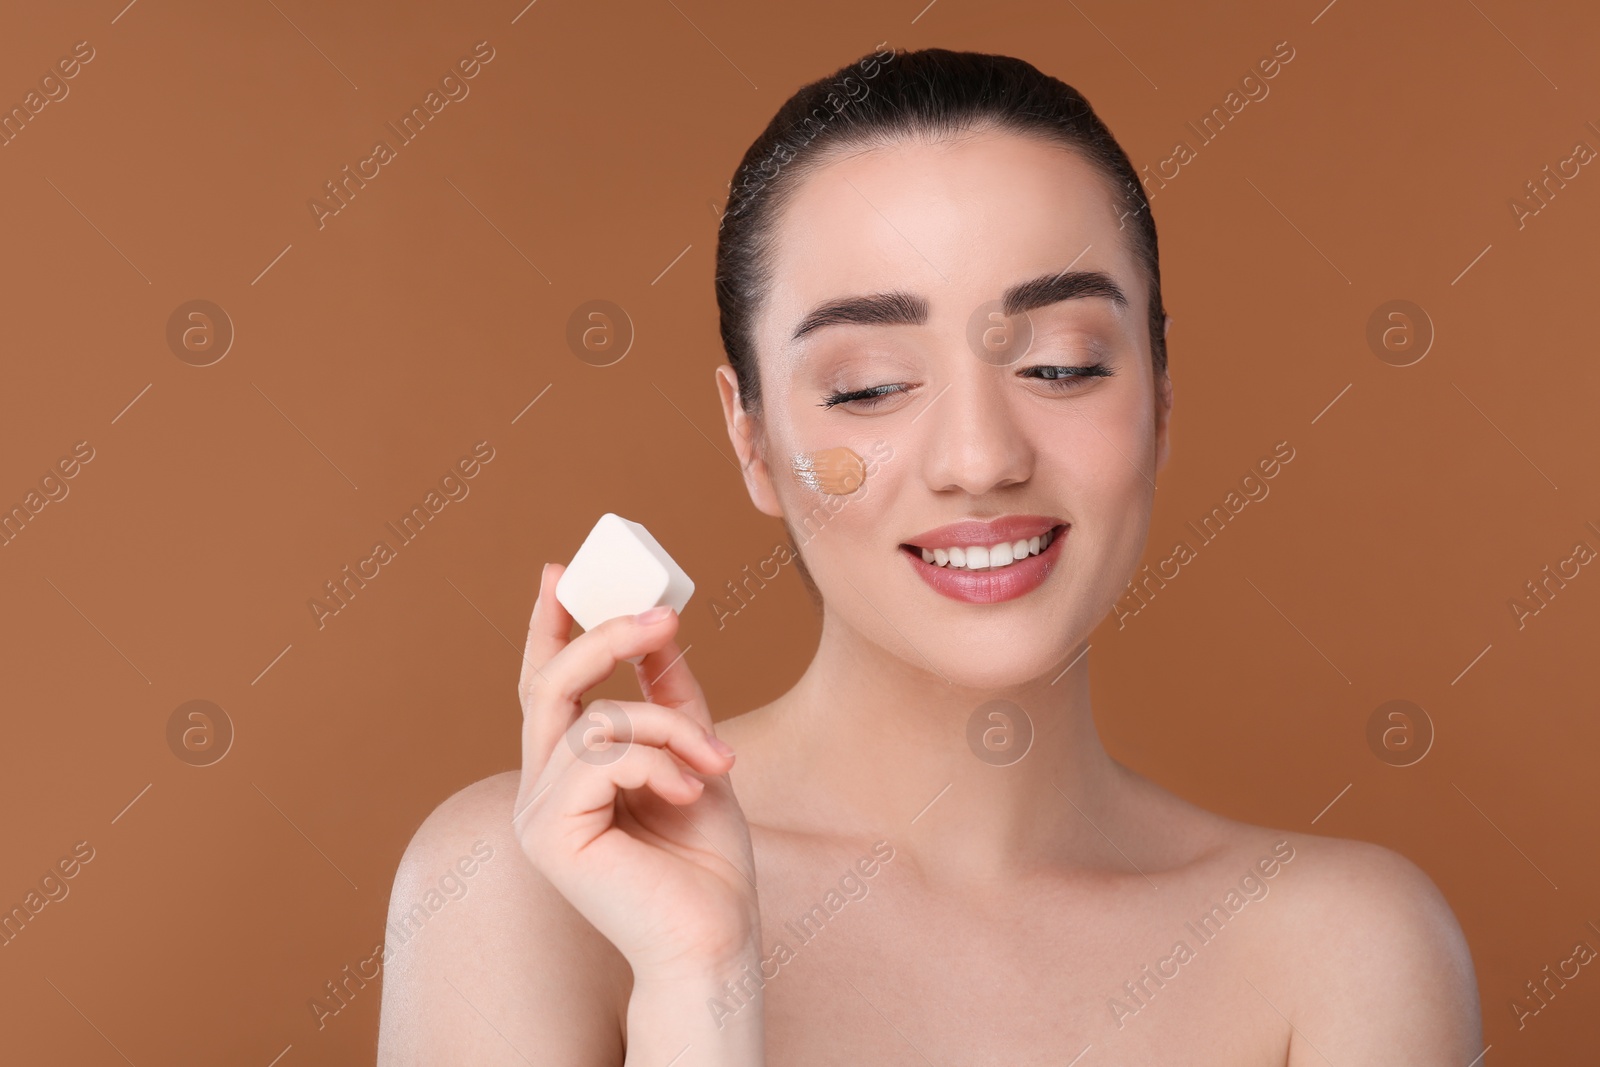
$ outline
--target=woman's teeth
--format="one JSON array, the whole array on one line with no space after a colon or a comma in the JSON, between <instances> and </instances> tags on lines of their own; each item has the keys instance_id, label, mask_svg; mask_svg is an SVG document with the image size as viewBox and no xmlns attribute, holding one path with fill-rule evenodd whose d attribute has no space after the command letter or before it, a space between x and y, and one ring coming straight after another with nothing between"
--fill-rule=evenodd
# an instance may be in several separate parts
<instances>
[{"instance_id":1,"label":"woman's teeth","mask_svg":"<svg viewBox=\"0 0 1600 1067\"><path fill-rule=\"evenodd\" d=\"M1049 546L1055 535L1053 528L1043 535L1013 542L1005 542L993 545L927 549L920 549L923 560L932 565L971 570L997 569L1032 555L1036 555Z\"/></svg>"}]
</instances>

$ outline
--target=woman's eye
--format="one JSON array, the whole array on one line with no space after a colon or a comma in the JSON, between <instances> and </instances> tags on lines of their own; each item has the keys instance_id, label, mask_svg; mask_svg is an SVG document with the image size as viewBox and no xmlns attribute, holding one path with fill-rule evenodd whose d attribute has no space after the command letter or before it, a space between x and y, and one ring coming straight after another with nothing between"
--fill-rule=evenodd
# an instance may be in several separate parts
<instances>
[{"instance_id":1,"label":"woman's eye","mask_svg":"<svg viewBox=\"0 0 1600 1067\"><path fill-rule=\"evenodd\" d=\"M1039 365L1024 369L1020 374L1025 377L1033 377L1047 384L1053 391L1065 393L1083 388L1089 379L1112 376L1114 372L1104 363L1075 366ZM860 411L870 410L881 405L889 396L909 390L911 386L897 383L877 386L860 390L833 393L826 396L819 406L830 409L842 405L851 405L851 410Z\"/></svg>"},{"instance_id":2,"label":"woman's eye","mask_svg":"<svg viewBox=\"0 0 1600 1067\"><path fill-rule=\"evenodd\" d=\"M885 398L894 393L904 391L909 387L899 384L889 384L856 391L831 393L819 405L828 408L843 404L853 404L856 410L864 410L874 408Z\"/></svg>"},{"instance_id":3,"label":"woman's eye","mask_svg":"<svg viewBox=\"0 0 1600 1067\"><path fill-rule=\"evenodd\" d=\"M1083 387L1089 379L1112 376L1114 372L1103 362L1080 366L1059 366L1041 365L1027 368L1021 373L1025 376L1034 371L1041 372L1037 379L1044 381L1054 390L1064 392L1071 391Z\"/></svg>"}]
</instances>

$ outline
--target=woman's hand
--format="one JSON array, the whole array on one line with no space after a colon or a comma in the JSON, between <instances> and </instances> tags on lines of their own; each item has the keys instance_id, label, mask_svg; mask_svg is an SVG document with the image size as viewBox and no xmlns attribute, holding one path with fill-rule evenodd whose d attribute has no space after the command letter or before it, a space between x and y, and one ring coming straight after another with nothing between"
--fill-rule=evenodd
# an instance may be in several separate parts
<instances>
[{"instance_id":1,"label":"woman's hand","mask_svg":"<svg viewBox=\"0 0 1600 1067\"><path fill-rule=\"evenodd\" d=\"M727 976L760 958L760 924L749 830L726 773L733 764L732 750L717 740L704 695L673 640L678 619L671 611L651 624L632 616L618 617L568 640L573 618L553 595L564 565L546 564L530 626L518 690L524 714L522 771L512 826L529 860L599 932L614 944L633 968L636 986ZM617 663L644 653L636 669L645 702L597 701L583 709L584 691L610 676Z\"/></svg>"}]
</instances>

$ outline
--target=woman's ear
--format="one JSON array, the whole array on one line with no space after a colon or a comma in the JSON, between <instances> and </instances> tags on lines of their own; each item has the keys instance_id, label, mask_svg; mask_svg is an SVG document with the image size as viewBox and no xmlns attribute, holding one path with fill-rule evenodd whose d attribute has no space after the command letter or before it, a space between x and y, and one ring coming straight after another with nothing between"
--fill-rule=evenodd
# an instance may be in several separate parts
<instances>
[{"instance_id":1,"label":"woman's ear","mask_svg":"<svg viewBox=\"0 0 1600 1067\"><path fill-rule=\"evenodd\" d=\"M736 375L731 365L724 363L716 368L717 384L730 441L734 447L749 495L759 511L780 519L783 515L762 450L755 420L750 417L743 407Z\"/></svg>"}]
</instances>

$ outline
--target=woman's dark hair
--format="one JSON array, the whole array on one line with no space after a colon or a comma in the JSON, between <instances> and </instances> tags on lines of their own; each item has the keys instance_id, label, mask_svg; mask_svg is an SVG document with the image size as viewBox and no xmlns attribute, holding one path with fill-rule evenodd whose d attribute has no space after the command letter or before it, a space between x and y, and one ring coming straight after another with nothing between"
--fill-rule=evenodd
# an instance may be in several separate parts
<instances>
[{"instance_id":1,"label":"woman's dark hair","mask_svg":"<svg viewBox=\"0 0 1600 1067\"><path fill-rule=\"evenodd\" d=\"M881 50L801 88L782 107L745 154L736 170L719 227L715 280L722 339L747 414L759 420L762 402L754 348L753 319L772 282L770 257L776 220L809 169L834 157L839 150L889 146L907 136L950 137L985 127L1046 137L1076 152L1103 173L1116 199L1122 227L1132 231L1132 249L1149 280L1149 331L1155 375L1158 379L1167 366L1156 229L1146 194L1128 157L1079 91L1016 57L932 48L913 51Z\"/></svg>"}]
</instances>

